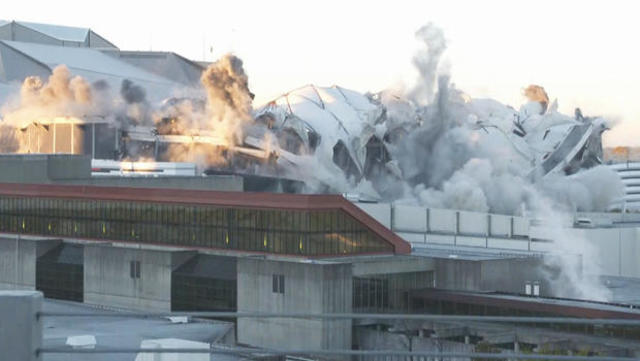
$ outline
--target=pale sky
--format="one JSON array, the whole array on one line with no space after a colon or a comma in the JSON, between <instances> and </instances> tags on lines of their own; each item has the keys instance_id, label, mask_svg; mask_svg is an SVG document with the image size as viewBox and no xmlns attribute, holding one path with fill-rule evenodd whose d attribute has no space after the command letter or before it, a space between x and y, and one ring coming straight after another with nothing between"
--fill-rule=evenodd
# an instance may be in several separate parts
<instances>
[{"instance_id":1,"label":"pale sky","mask_svg":"<svg viewBox=\"0 0 640 361\"><path fill-rule=\"evenodd\" d=\"M445 65L457 87L474 97L491 97L516 107L522 103L521 89L532 82L544 86L551 98L558 98L561 111L571 114L578 105L586 115L603 115L618 120L618 125L605 136L605 145L640 145L640 101L636 98L640 82L638 37L640 33L639 6L633 1L407 1L226 1L85 1L58 0L54 1L4 1L0 18L74 26L89 27L124 50L170 50L189 58L213 60L230 50L243 59L257 102L264 102L282 93L305 84L330 85L335 84L360 91L376 91L401 84L410 86L415 77L411 63L412 56L420 45L414 38L415 30L431 21L444 30L449 46L445 56Z\"/></svg>"}]
</instances>

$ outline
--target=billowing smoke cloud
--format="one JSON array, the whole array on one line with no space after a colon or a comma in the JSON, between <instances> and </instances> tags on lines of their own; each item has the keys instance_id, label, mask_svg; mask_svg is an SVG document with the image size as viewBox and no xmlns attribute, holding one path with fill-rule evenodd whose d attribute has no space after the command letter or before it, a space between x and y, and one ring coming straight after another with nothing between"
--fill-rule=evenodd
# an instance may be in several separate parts
<instances>
[{"instance_id":1,"label":"billowing smoke cloud","mask_svg":"<svg viewBox=\"0 0 640 361\"><path fill-rule=\"evenodd\" d=\"M623 194L623 185L617 174L607 167L584 163L594 168L580 171L572 176L556 173L539 178L533 177L531 171L540 153L552 151L537 149L542 143L536 139L545 137L544 130L556 124L568 124L575 121L558 113L553 107L549 109L549 99L544 87L533 85L525 89L524 94L528 101L519 112L491 100L469 98L449 84L449 76L438 72L440 60L446 47L441 31L430 24L418 30L417 36L425 40L425 48L413 58L422 82L404 96L414 103L415 114L420 118L419 124L408 127L404 137L394 138L388 145L402 172L402 179L398 180L407 184L403 195L395 202L415 204L431 207L521 215L544 219L556 246L548 260L549 269L560 270L548 276L558 295L588 299L607 300L610 294L597 280L587 276L600 273L597 255L592 245L578 233L569 231L574 211L606 211L611 201ZM597 152L600 145L599 135L606 127L606 121L591 120L595 130L587 150ZM533 132L542 130L542 134L511 136L514 121L524 125ZM391 109L398 105L382 100ZM438 87L436 92L432 93L436 78ZM412 124L411 119L399 123Z\"/></svg>"},{"instance_id":2,"label":"billowing smoke cloud","mask_svg":"<svg viewBox=\"0 0 640 361\"><path fill-rule=\"evenodd\" d=\"M563 297L606 302L611 300L611 291L602 284L599 277L602 272L600 256L593 244L588 241L578 229L570 228L573 220L571 214L558 209L555 201L542 195L538 194L537 202L538 208L534 216L541 222L544 228L545 238L553 240L552 248L545 257L545 262L547 267L543 267L543 273L547 270L547 279L556 297Z\"/></svg>"},{"instance_id":3,"label":"billowing smoke cloud","mask_svg":"<svg viewBox=\"0 0 640 361\"><path fill-rule=\"evenodd\" d=\"M526 88L524 94L531 104L525 104L521 113L489 99L472 99L452 86L447 75L439 73L439 64L446 47L442 31L430 23L416 33L424 42L424 48L414 57L414 65L419 69L420 83L404 97L413 101L413 111L392 112L399 104L380 98L394 116L410 118L399 122L407 129L405 136L390 140L388 146L402 173L402 179L397 181L408 183L403 195L396 194L391 200L436 207L519 215L524 210L534 213L539 207L535 200L542 196L554 200L553 208L571 211L587 211L606 210L610 202L622 193L622 185L615 173L605 167L597 167L568 178L563 175L550 175L535 183L531 176L531 169L538 150L532 148L522 139L510 135L514 119L528 120L528 124L553 124L565 119L553 109L543 117L549 101L547 93L541 86L533 85ZM430 93L437 78L437 92ZM606 188L598 186L599 182L610 185ZM431 99L425 105L419 104L426 99ZM420 122L413 121L412 116L417 116Z\"/></svg>"},{"instance_id":4,"label":"billowing smoke cloud","mask_svg":"<svg viewBox=\"0 0 640 361\"><path fill-rule=\"evenodd\" d=\"M119 117L120 121L128 125L143 125L152 126L152 109L146 98L146 92L144 88L136 84L132 81L128 79L124 79L121 84L120 91L120 97L125 101L124 108Z\"/></svg>"},{"instance_id":5,"label":"billowing smoke cloud","mask_svg":"<svg viewBox=\"0 0 640 361\"><path fill-rule=\"evenodd\" d=\"M142 103L146 102L146 91L141 86L134 84L130 79L126 79L122 81L121 86L120 93L123 99L129 104Z\"/></svg>"},{"instance_id":6,"label":"billowing smoke cloud","mask_svg":"<svg viewBox=\"0 0 640 361\"><path fill-rule=\"evenodd\" d=\"M146 91L141 87L128 80L123 81L119 96L112 93L108 83L103 80L90 83L80 76L72 76L68 68L64 65L59 65L52 70L52 74L44 81L40 77L34 76L27 77L23 82L18 96L3 105L1 112L3 116L2 149L8 152L26 152L41 151L29 144L28 137L24 133L19 133L19 129L25 129L29 124L54 121L57 117L73 117L85 120L96 117L103 121L108 120L122 127L127 127L133 125L152 125L152 106L146 101ZM102 138L103 134L99 133L95 137Z\"/></svg>"},{"instance_id":7,"label":"billowing smoke cloud","mask_svg":"<svg viewBox=\"0 0 640 361\"><path fill-rule=\"evenodd\" d=\"M431 23L429 23L418 30L415 34L416 38L424 43L426 47L425 51L418 52L414 57L413 62L419 73L419 80L409 95L409 98L422 105L428 104L433 101L435 89L435 82L437 77L440 60L447 46L443 31L438 27Z\"/></svg>"},{"instance_id":8,"label":"billowing smoke cloud","mask_svg":"<svg viewBox=\"0 0 640 361\"><path fill-rule=\"evenodd\" d=\"M242 124L252 119L251 113L252 95L248 87L248 78L244 70L242 60L234 55L228 53L215 63L209 66L202 75L201 81L206 91L208 101L207 110L212 118L212 122L226 123L225 126L231 127L236 132ZM215 124L212 128L216 128Z\"/></svg>"},{"instance_id":9,"label":"billowing smoke cloud","mask_svg":"<svg viewBox=\"0 0 640 361\"><path fill-rule=\"evenodd\" d=\"M233 152L233 146L242 143L245 126L253 124L252 109L253 94L248 89L248 77L244 70L242 60L235 55L227 54L211 65L202 73L201 82L206 94L206 103L202 106L192 99L184 99L176 101L165 109L155 115L156 123L161 133L182 134L189 134L208 137L212 141L207 144L193 142L176 144L171 144L167 152L168 158L175 161L190 161L198 163L203 167L228 163L229 157Z\"/></svg>"},{"instance_id":10,"label":"billowing smoke cloud","mask_svg":"<svg viewBox=\"0 0 640 361\"><path fill-rule=\"evenodd\" d=\"M27 77L22 84L19 102L8 106L8 109L3 109L4 119L7 123L19 127L38 118L50 116L51 114L62 115L74 115L79 116L94 112L95 108L92 103L93 97L91 85L79 76L71 77L71 73L66 66L61 65L54 68L51 75L45 83L37 76Z\"/></svg>"},{"instance_id":11,"label":"billowing smoke cloud","mask_svg":"<svg viewBox=\"0 0 640 361\"><path fill-rule=\"evenodd\" d=\"M31 151L26 141L19 131L34 122L51 119L51 117L70 116L80 117L89 116L110 108L106 101L98 100L103 94L100 90L95 95L91 84L81 77L77 76L73 77L66 66L60 65L53 69L52 73L46 81L36 76L27 77L22 83L19 96L11 102L3 105L1 111L3 115L2 130L2 151L9 152L27 152Z\"/></svg>"}]
</instances>

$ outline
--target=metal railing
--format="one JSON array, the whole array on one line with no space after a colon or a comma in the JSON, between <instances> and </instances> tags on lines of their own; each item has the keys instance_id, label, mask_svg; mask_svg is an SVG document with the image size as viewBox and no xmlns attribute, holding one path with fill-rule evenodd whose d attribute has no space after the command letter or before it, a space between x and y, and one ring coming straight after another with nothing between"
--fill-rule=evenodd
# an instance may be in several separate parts
<instances>
[{"instance_id":1,"label":"metal railing","mask_svg":"<svg viewBox=\"0 0 640 361\"><path fill-rule=\"evenodd\" d=\"M457 358L503 360L553 360L576 361L640 361L640 357L577 356L552 355L529 353L505 352L501 353L469 352L404 351L400 350L363 350L297 349L247 348L243 347L223 348L213 346L208 349L196 348L111 348L73 349L66 347L42 347L37 350L37 354L135 354L139 353L156 354L162 353L240 355L255 354L274 357L295 356L318 357L326 359L352 357L389 357L405 359L438 359L443 360ZM225 312L141 312L123 313L109 312L99 313L77 312L38 312L35 318L54 317L157 318L162 317L202 317L235 319L244 318L282 318L336 320L357 320L413 321L452 322L473 322L543 324L604 325L640 327L640 319L591 319L564 317L531 317L440 315L406 314L325 313L321 314L297 313Z\"/></svg>"},{"instance_id":2,"label":"metal railing","mask_svg":"<svg viewBox=\"0 0 640 361\"><path fill-rule=\"evenodd\" d=\"M640 326L640 319L577 318L571 317L531 317L509 316L488 316L454 315L414 314L391 314L369 313L330 313L316 314L293 312L276 313L262 312L137 312L125 313L107 312L101 313L79 312L37 312L36 317L80 317L153 318L176 317L227 318L233 319L244 318L287 318L306 319L339 320L352 319L381 320L423 321L446 322L493 322L538 324L547 323L560 323L582 325L595 325Z\"/></svg>"},{"instance_id":3,"label":"metal railing","mask_svg":"<svg viewBox=\"0 0 640 361\"><path fill-rule=\"evenodd\" d=\"M376 357L393 357L411 359L415 358L448 359L456 358L508 360L514 359L521 360L594 361L638 361L640 358L628 357L588 356L571 356L513 353L485 353L463 352L418 352L394 350L263 350L259 350L262 355L275 356L319 356L325 358L343 356ZM229 350L211 349L207 350L187 348L161 349L130 348L112 349L71 349L41 348L39 353L76 354L122 354L143 353L156 354L160 353L201 354L246 355L247 350Z\"/></svg>"}]
</instances>

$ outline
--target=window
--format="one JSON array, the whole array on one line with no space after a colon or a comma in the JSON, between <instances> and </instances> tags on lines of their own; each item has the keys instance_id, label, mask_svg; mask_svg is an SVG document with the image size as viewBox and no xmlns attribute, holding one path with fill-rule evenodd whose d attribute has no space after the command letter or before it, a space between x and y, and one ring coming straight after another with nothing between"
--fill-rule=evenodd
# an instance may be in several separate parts
<instances>
[{"instance_id":1,"label":"window","mask_svg":"<svg viewBox=\"0 0 640 361\"><path fill-rule=\"evenodd\" d=\"M277 293L284 294L285 286L284 279L284 275L280 274L273 274L272 285L272 291L273 293Z\"/></svg>"},{"instance_id":2,"label":"window","mask_svg":"<svg viewBox=\"0 0 640 361\"><path fill-rule=\"evenodd\" d=\"M130 261L130 277L134 279L139 279L140 277L140 261Z\"/></svg>"}]
</instances>

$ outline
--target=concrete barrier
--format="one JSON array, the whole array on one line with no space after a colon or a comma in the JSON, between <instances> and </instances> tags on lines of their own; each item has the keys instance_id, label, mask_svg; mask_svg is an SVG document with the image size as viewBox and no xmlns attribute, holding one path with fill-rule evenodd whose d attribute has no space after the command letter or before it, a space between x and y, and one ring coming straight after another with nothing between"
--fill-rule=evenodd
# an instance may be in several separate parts
<instances>
[{"instance_id":1,"label":"concrete barrier","mask_svg":"<svg viewBox=\"0 0 640 361\"><path fill-rule=\"evenodd\" d=\"M513 230L512 235L515 236L525 237L529 236L529 219L522 217L513 217Z\"/></svg>"},{"instance_id":2,"label":"concrete barrier","mask_svg":"<svg viewBox=\"0 0 640 361\"><path fill-rule=\"evenodd\" d=\"M472 212L466 211L459 211L458 222L458 229L459 233L473 235L477 236L482 235L487 235L489 222L487 213Z\"/></svg>"},{"instance_id":3,"label":"concrete barrier","mask_svg":"<svg viewBox=\"0 0 640 361\"><path fill-rule=\"evenodd\" d=\"M511 221L512 217L510 216L491 214L490 217L490 236L499 237L511 237Z\"/></svg>"},{"instance_id":4,"label":"concrete barrier","mask_svg":"<svg viewBox=\"0 0 640 361\"><path fill-rule=\"evenodd\" d=\"M391 229L391 208L390 204L386 203L353 203L356 205L386 227Z\"/></svg>"},{"instance_id":5,"label":"concrete barrier","mask_svg":"<svg viewBox=\"0 0 640 361\"><path fill-rule=\"evenodd\" d=\"M396 205L393 209L393 229L398 231L409 232L427 232L427 222L426 209L423 207L400 205Z\"/></svg>"},{"instance_id":6,"label":"concrete barrier","mask_svg":"<svg viewBox=\"0 0 640 361\"><path fill-rule=\"evenodd\" d=\"M431 208L429 211L429 231L434 232L450 233L453 234L457 233L457 212L454 210L439 209L435 209Z\"/></svg>"},{"instance_id":7,"label":"concrete barrier","mask_svg":"<svg viewBox=\"0 0 640 361\"><path fill-rule=\"evenodd\" d=\"M41 292L33 291L0 291L0 359L8 361L39 361L41 358L37 351L42 346L42 321L37 317L37 313L41 311L43 297Z\"/></svg>"}]
</instances>

